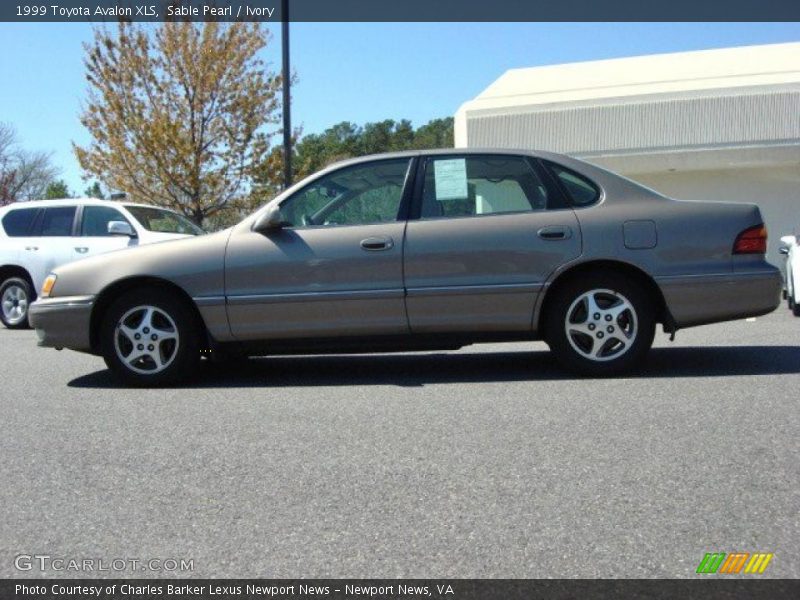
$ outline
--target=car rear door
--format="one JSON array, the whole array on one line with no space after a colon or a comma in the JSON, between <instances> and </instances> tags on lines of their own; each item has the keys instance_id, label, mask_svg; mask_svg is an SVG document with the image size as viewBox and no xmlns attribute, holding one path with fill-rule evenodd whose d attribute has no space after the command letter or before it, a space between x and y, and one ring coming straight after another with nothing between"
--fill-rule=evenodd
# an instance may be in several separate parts
<instances>
[{"instance_id":1,"label":"car rear door","mask_svg":"<svg viewBox=\"0 0 800 600\"><path fill-rule=\"evenodd\" d=\"M412 332L509 332L530 330L537 296L552 271L581 254L581 234L577 218L558 188L535 160L529 157L505 154L460 154L428 156L419 166L415 205L407 227L404 260L408 318Z\"/></svg>"},{"instance_id":2,"label":"car rear door","mask_svg":"<svg viewBox=\"0 0 800 600\"><path fill-rule=\"evenodd\" d=\"M39 213L33 226L31 237L26 239L24 247L27 258L25 264L30 265L29 270L35 286L38 292L47 274L58 266L72 261L77 209L77 205L45 206Z\"/></svg>"},{"instance_id":3,"label":"car rear door","mask_svg":"<svg viewBox=\"0 0 800 600\"><path fill-rule=\"evenodd\" d=\"M404 208L410 199L408 179L414 159L400 158L360 163L335 170L319 177L281 203L281 212L285 227L263 232L253 230L233 231L226 252L226 299L229 322L233 335L241 341L283 338L330 338L338 336L408 334L402 276L402 249L405 224Z\"/></svg>"}]
</instances>

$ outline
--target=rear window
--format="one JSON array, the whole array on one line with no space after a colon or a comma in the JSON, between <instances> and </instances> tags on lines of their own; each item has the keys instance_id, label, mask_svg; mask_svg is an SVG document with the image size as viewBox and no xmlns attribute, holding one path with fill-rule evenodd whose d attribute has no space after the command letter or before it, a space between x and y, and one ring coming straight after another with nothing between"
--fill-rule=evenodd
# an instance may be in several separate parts
<instances>
[{"instance_id":1,"label":"rear window","mask_svg":"<svg viewBox=\"0 0 800 600\"><path fill-rule=\"evenodd\" d=\"M547 163L550 168L562 185L572 202L573 206L582 207L593 204L599 200L600 196L600 189L592 182L586 178L562 166L552 163Z\"/></svg>"},{"instance_id":2,"label":"rear window","mask_svg":"<svg viewBox=\"0 0 800 600\"><path fill-rule=\"evenodd\" d=\"M11 237L20 237L30 235L30 230L39 208L26 208L24 209L17 209L11 210L3 217L2 222L3 228L7 235Z\"/></svg>"}]
</instances>

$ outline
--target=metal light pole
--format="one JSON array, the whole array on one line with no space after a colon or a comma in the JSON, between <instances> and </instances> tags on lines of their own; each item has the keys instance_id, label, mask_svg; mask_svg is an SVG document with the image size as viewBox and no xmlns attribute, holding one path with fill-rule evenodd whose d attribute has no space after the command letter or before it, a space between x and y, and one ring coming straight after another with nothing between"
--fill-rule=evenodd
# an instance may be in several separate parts
<instances>
[{"instance_id":1,"label":"metal light pole","mask_svg":"<svg viewBox=\"0 0 800 600\"><path fill-rule=\"evenodd\" d=\"M292 185L292 158L290 87L291 74L290 69L289 44L289 15L288 0L282 0L281 10L282 22L282 70L283 88L282 92L283 114L283 142L284 164L284 190Z\"/></svg>"}]
</instances>

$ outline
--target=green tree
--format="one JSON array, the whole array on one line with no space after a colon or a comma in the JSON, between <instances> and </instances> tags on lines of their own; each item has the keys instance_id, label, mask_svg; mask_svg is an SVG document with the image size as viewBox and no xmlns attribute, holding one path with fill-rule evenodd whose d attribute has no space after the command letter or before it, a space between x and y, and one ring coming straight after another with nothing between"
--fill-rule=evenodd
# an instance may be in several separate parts
<instances>
[{"instance_id":1,"label":"green tree","mask_svg":"<svg viewBox=\"0 0 800 600\"><path fill-rule=\"evenodd\" d=\"M166 22L154 30L140 25L120 23L115 36L104 29L96 30L93 44L86 44L85 66L90 95L80 120L94 138L88 147L73 146L82 169L111 188L125 191L135 199L178 210L199 224L229 206L248 186L253 164L261 163L266 145L258 141L270 138L266 128L278 121L280 77L266 70L258 55L269 44L269 34L257 23L210 23Z\"/></svg>"},{"instance_id":2,"label":"green tree","mask_svg":"<svg viewBox=\"0 0 800 600\"><path fill-rule=\"evenodd\" d=\"M320 134L311 134L304 137L294 146L294 155L295 181L312 173L335 161L364 155L413 149L454 147L453 118L434 119L415 131L410 121L404 119L398 122L390 119L378 122L367 123L362 127L349 122L342 122L331 127ZM273 159L271 168L278 166Z\"/></svg>"},{"instance_id":3,"label":"green tree","mask_svg":"<svg viewBox=\"0 0 800 600\"><path fill-rule=\"evenodd\" d=\"M413 147L415 149L450 148L454 146L454 119L451 117L433 120L422 126L414 132Z\"/></svg>"},{"instance_id":4,"label":"green tree","mask_svg":"<svg viewBox=\"0 0 800 600\"><path fill-rule=\"evenodd\" d=\"M62 180L58 180L50 183L47 187L44 194L44 199L55 199L68 198L72 197L67 184Z\"/></svg>"},{"instance_id":5,"label":"green tree","mask_svg":"<svg viewBox=\"0 0 800 600\"><path fill-rule=\"evenodd\" d=\"M99 182L95 180L92 185L88 186L84 191L84 196L91 198L105 199L105 195L103 192Z\"/></svg>"}]
</instances>

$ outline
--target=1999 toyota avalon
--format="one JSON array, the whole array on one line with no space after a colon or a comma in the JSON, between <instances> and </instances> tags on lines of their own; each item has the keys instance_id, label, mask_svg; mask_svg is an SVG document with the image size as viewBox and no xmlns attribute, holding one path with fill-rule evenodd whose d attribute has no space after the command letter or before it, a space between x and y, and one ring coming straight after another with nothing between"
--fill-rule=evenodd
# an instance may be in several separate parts
<instances>
[{"instance_id":1,"label":"1999 toyota avalon","mask_svg":"<svg viewBox=\"0 0 800 600\"><path fill-rule=\"evenodd\" d=\"M172 385L195 372L203 354L222 356L447 349L480 342L545 340L563 366L586 375L616 374L637 367L650 348L657 322L665 331L768 313L779 305L780 272L765 261L767 235L758 207L749 204L675 201L602 169L565 156L542 152L452 149L371 156L336 164L298 183L233 228L211 235L113 252L60 267L48 277L29 314L42 346L71 349L101 355L110 369L130 385Z\"/></svg>"}]
</instances>

